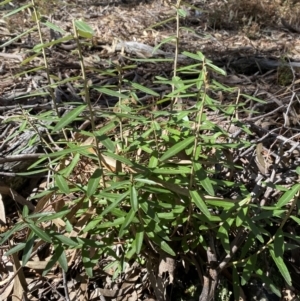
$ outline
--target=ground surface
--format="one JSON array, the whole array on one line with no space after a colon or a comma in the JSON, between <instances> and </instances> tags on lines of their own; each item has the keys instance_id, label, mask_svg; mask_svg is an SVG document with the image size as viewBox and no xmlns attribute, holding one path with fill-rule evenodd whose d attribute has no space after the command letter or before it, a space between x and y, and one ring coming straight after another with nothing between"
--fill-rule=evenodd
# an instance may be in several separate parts
<instances>
[{"instance_id":1,"label":"ground surface","mask_svg":"<svg viewBox=\"0 0 300 301\"><path fill-rule=\"evenodd\" d=\"M237 112L239 119L253 122L253 128L260 127L264 135L270 130L274 135L273 144L264 146L256 155L258 163L256 169L267 180L283 184L289 184L299 181L295 173L288 174L288 170L294 170L298 163L299 153L298 141L300 105L297 93L299 88L299 68L285 65L291 61L300 61L300 35L296 21L297 12L300 8L300 4L276 1L234 1L193 1L193 8L183 4L188 16L180 22L183 27L190 28L194 31L181 29L180 38L180 50L194 52L200 51L227 71L228 77L211 76L226 85L239 88L239 93L243 93L266 100L266 104L254 108L254 104L248 102L245 108L259 110L258 114L251 115L244 110ZM83 53L86 65L90 67L88 77L94 85L115 84L118 80L115 76L105 77L101 71L110 69L112 63L119 63L123 60L120 49L115 47L119 42L138 42L154 47L167 38L175 34L175 21L165 22L174 15L174 10L170 5L159 0L142 2L128 0L123 2L103 1L48 1L42 5L42 14L52 22L67 32L72 28L72 19L82 18L94 29L95 35L91 45L86 46ZM30 285L30 300L62 300L65 287L70 287L70 300L87 300L87 296L82 293L90 294L90 300L98 300L100 295L107 299L122 300L151 300L151 291L144 269L139 266L128 266L122 278L112 281L110 271L102 272L101 262L94 281L87 284L87 280L75 265L73 269L77 276L66 279L56 271L45 280L28 267L26 280ZM0 94L0 108L3 120L14 115L20 104L26 108L46 108L52 106L46 96L26 97L31 91L42 91L47 81L44 73L27 71L40 66L41 60L37 58L27 65L20 65L21 61L33 55L31 48L39 42L36 32L19 38L1 47ZM78 57L68 46L72 45L72 41L62 46L54 46L47 51L51 73L58 75L63 79L76 76L81 72ZM153 84L154 77L159 75L170 76L173 68L172 63L160 64L139 63L137 68L124 73L124 78L134 80L163 94L166 88ZM30 11L25 11L0 21L1 32L0 39L2 46L13 37L17 36L34 25L30 18ZM11 173L22 170L24 166L13 166L7 163L0 167L1 176L0 191L3 195L11 197ZM5 156L14 154L15 145L23 141L28 142L29 137L13 137L8 147L4 147L4 139L15 130L15 126L0 125L2 143L0 154ZM275 174L270 174L268 158L269 153L275 153L273 160L278 155L276 146L286 144L281 150L291 152L285 166ZM16 283L7 281L13 272L7 273L9 263L5 259L0 273L4 273L1 292L3 301L12 294L12 289ZM25 187L14 182L15 198L19 204L29 203L26 198L36 185L35 181L30 181L31 187ZM92 98L97 108L107 109L115 103L116 99L93 93ZM59 98L64 101L71 97L80 101L76 88L62 84ZM280 64L262 70L261 64L254 60L264 58ZM150 54L124 49L127 56L146 58ZM6 208L6 216L12 221L17 218L16 207ZM167 53L173 53L175 48L171 41L162 45L160 49ZM53 38L48 28L43 28L45 37ZM227 104L237 99L226 99L227 95L219 95ZM193 286L193 281L184 279L182 285ZM2 10L0 14L5 15L9 10ZM246 67L239 62L242 57ZM248 65L254 59L251 70ZM265 194L262 202L270 196ZM130 293L126 293L127 287L131 288ZM135 283L133 291L130 283ZM15 7L24 3L16 3ZM19 237L19 242L25 238Z\"/></svg>"}]
</instances>

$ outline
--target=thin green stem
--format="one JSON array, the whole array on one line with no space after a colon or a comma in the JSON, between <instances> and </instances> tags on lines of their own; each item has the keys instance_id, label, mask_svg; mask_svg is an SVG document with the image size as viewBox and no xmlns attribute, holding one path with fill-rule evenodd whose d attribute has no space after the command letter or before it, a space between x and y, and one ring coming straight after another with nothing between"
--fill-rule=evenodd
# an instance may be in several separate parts
<instances>
[{"instance_id":1,"label":"thin green stem","mask_svg":"<svg viewBox=\"0 0 300 301\"><path fill-rule=\"evenodd\" d=\"M82 76L84 83L85 101L88 107L90 116L92 130L93 136L94 134L95 147L98 163L99 168L102 169L103 164L102 163L101 156L101 152L99 146L99 142L96 134L95 133L96 129L95 120L95 116L91 102L89 90L89 86L84 62L81 48L81 44L80 44L78 32L76 27L75 20L73 20L73 24L74 36L77 46L77 49L81 67L82 75ZM104 187L106 187L104 173L102 173L102 178Z\"/></svg>"}]
</instances>

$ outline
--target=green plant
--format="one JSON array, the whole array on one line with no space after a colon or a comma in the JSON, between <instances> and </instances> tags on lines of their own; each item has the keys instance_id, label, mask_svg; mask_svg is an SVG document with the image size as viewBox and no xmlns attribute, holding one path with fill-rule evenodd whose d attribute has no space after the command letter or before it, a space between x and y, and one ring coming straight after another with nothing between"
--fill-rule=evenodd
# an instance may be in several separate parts
<instances>
[{"instance_id":1,"label":"green plant","mask_svg":"<svg viewBox=\"0 0 300 301\"><path fill-rule=\"evenodd\" d=\"M186 16L178 1L176 5L176 34L174 38L176 47L173 78L156 77L154 83L170 87L164 98L157 101L158 105L170 103L170 110L161 109L152 111L144 103L137 107L130 99L138 100L139 91L159 98L159 93L148 87L127 80L122 77L124 70L135 66L113 65L102 74L119 77L116 85L98 86L89 83L83 58L80 38L91 39L94 31L83 21L73 21L73 34L47 43L43 41L41 25L63 32L60 28L40 18L36 4L25 5L22 9L33 8L36 24L35 30L39 33L40 43L32 49L36 52L26 62L42 54L48 82L48 91L56 110L39 113L24 112L18 118L21 125L20 133L32 129L40 136L45 153L28 169L26 176L47 170L51 180L47 190L32 197L38 202L40 211L30 213L26 205L18 222L1 237L0 244L7 242L16 232L25 231L27 239L8 250L6 256L22 251L23 268L43 241L52 245L52 253L43 272L44 277L58 262L63 271L67 272L75 257L80 257L87 276L91 277L100 257L110 255L113 259L105 268L113 270L113 278L123 272L126 261L141 261L164 291L154 288L157 298L163 301L167 283L156 270L167 257L170 262L184 262L195 266L203 286L199 301L210 300L215 296L218 282L228 275L232 275L228 282L233 284L233 295L238 299L241 287L254 276L266 283L275 294L280 295L280 290L269 277L264 274L266 267L262 264L261 255L266 256L274 262L285 282L291 286L291 277L283 259L284 251L297 247L298 237L289 236L283 229L289 218L299 225L299 220L293 213L298 201L299 183L288 188L276 187L282 196L272 205L260 206L250 190L241 182L236 182L233 173L243 168L232 160L232 154L240 148L250 147L251 143L244 138L250 132L246 125L240 125L245 136L234 137L218 122L210 121L209 113L222 113L229 125L240 124L233 116L237 109L243 108L246 96L209 78L209 72L225 76L225 72L217 67L201 53L182 52L183 56L193 63L178 68L180 18ZM85 104L75 104L61 117L54 93L55 88L65 81L61 80L54 81L47 62L47 48L68 40L76 41L82 76L66 79L73 82L77 81ZM94 91L119 98L112 110L102 111L95 110L89 93ZM236 103L227 105L216 99L213 95L219 92L236 96ZM90 122L90 131L79 129L74 126L87 118ZM42 122L49 135L43 137L32 120ZM188 109L181 100L191 98L196 101ZM176 281L173 270L169 268L169 283ZM219 290L220 299L226 300L224 288ZM286 238L295 240L295 244L285 244ZM235 200L231 196L232 190L237 194ZM49 201L50 212L44 209ZM52 135L56 137L56 141L51 140ZM101 118L101 124L96 122Z\"/></svg>"}]
</instances>

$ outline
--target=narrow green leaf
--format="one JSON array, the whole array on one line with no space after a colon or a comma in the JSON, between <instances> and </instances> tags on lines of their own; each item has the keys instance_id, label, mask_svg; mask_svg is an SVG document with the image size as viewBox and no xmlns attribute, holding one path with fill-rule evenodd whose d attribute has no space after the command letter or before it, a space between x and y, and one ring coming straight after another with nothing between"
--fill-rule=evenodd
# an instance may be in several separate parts
<instances>
[{"instance_id":1,"label":"narrow green leaf","mask_svg":"<svg viewBox=\"0 0 300 301\"><path fill-rule=\"evenodd\" d=\"M62 246L55 246L54 249L54 253L53 255L47 264L42 274L44 276L46 276L49 271L50 271L55 264L59 263L59 264L66 273L68 269L68 268L66 256L64 250Z\"/></svg>"},{"instance_id":2,"label":"narrow green leaf","mask_svg":"<svg viewBox=\"0 0 300 301\"><path fill-rule=\"evenodd\" d=\"M135 178L133 179L137 182L145 183L143 184L155 185L158 183L152 180L140 178Z\"/></svg>"},{"instance_id":3,"label":"narrow green leaf","mask_svg":"<svg viewBox=\"0 0 300 301\"><path fill-rule=\"evenodd\" d=\"M174 156L180 152L181 151L187 148L195 141L195 137L191 136L179 142L174 145L169 149L165 152L165 154L161 156L160 161L164 161Z\"/></svg>"},{"instance_id":4,"label":"narrow green leaf","mask_svg":"<svg viewBox=\"0 0 300 301\"><path fill-rule=\"evenodd\" d=\"M185 51L182 54L195 60L202 61L206 60L205 59L205 57L200 51L198 52L197 53L197 54Z\"/></svg>"},{"instance_id":5,"label":"narrow green leaf","mask_svg":"<svg viewBox=\"0 0 300 301\"><path fill-rule=\"evenodd\" d=\"M69 165L64 169L64 173L63 173L65 177L69 177L72 172L77 164L80 158L80 154L78 153L76 153L74 157L72 159Z\"/></svg>"},{"instance_id":6,"label":"narrow green leaf","mask_svg":"<svg viewBox=\"0 0 300 301\"><path fill-rule=\"evenodd\" d=\"M257 214L257 215L252 217L253 222L254 221L265 220L276 216L277 217L284 218L282 217L286 214L286 210L285 209L279 210L274 209L267 211L262 209L265 209L261 206L262 211ZM291 217L292 219L292 216Z\"/></svg>"},{"instance_id":7,"label":"narrow green leaf","mask_svg":"<svg viewBox=\"0 0 300 301\"><path fill-rule=\"evenodd\" d=\"M104 88L92 87L99 92L103 93L107 95L112 96L123 99L128 99L129 97L129 96L115 91L107 88Z\"/></svg>"},{"instance_id":8,"label":"narrow green leaf","mask_svg":"<svg viewBox=\"0 0 300 301\"><path fill-rule=\"evenodd\" d=\"M25 205L23 208L22 215L23 218L26 218L28 216L29 212L28 206Z\"/></svg>"},{"instance_id":9,"label":"narrow green leaf","mask_svg":"<svg viewBox=\"0 0 300 301\"><path fill-rule=\"evenodd\" d=\"M277 208L281 208L282 207L288 203L292 201L295 195L299 190L300 188L300 184L295 184L295 185L290 188L292 189L290 189L283 194L279 200L276 205Z\"/></svg>"},{"instance_id":10,"label":"narrow green leaf","mask_svg":"<svg viewBox=\"0 0 300 301\"><path fill-rule=\"evenodd\" d=\"M30 259L33 247L36 237L35 235L30 234L31 237L28 239L27 239L25 247L23 252L22 261L22 266L25 266L29 259Z\"/></svg>"},{"instance_id":11,"label":"narrow green leaf","mask_svg":"<svg viewBox=\"0 0 300 301\"><path fill-rule=\"evenodd\" d=\"M42 274L42 276L46 276L47 274L57 262L58 260L57 254L54 252L53 256L51 257L46 266Z\"/></svg>"},{"instance_id":12,"label":"narrow green leaf","mask_svg":"<svg viewBox=\"0 0 300 301\"><path fill-rule=\"evenodd\" d=\"M69 220L66 220L65 222L66 226L66 230L69 234L70 233L73 231L73 226Z\"/></svg>"},{"instance_id":13,"label":"narrow green leaf","mask_svg":"<svg viewBox=\"0 0 300 301\"><path fill-rule=\"evenodd\" d=\"M158 97L159 95L158 93L148 88L137 83L132 83L132 85L134 88L139 90L147 94L151 95L156 96Z\"/></svg>"},{"instance_id":14,"label":"narrow green leaf","mask_svg":"<svg viewBox=\"0 0 300 301\"><path fill-rule=\"evenodd\" d=\"M255 273L262 281L262 283L266 283L267 287L270 288L271 291L279 297L281 297L281 293L277 286L271 281L271 277L267 276L265 272L260 269L256 269L255 272Z\"/></svg>"},{"instance_id":15,"label":"narrow green leaf","mask_svg":"<svg viewBox=\"0 0 300 301\"><path fill-rule=\"evenodd\" d=\"M88 182L87 189L87 196L90 197L95 194L96 191L99 186L99 182L102 176L103 172L103 170L98 168L98 169L95 170Z\"/></svg>"},{"instance_id":16,"label":"narrow green leaf","mask_svg":"<svg viewBox=\"0 0 300 301\"><path fill-rule=\"evenodd\" d=\"M296 217L291 215L290 218L294 220L299 226L300 224L300 218ZM284 209L284 211L285 211L285 210Z\"/></svg>"},{"instance_id":17,"label":"narrow green leaf","mask_svg":"<svg viewBox=\"0 0 300 301\"><path fill-rule=\"evenodd\" d=\"M44 22L42 22L44 25L53 30L59 32L64 35L66 32L60 27L48 21Z\"/></svg>"},{"instance_id":18,"label":"narrow green leaf","mask_svg":"<svg viewBox=\"0 0 300 301\"><path fill-rule=\"evenodd\" d=\"M200 181L201 185L210 196L215 196L215 194L213 186L211 180L207 175L207 173L204 169L200 163L194 163L194 169L198 179Z\"/></svg>"},{"instance_id":19,"label":"narrow green leaf","mask_svg":"<svg viewBox=\"0 0 300 301\"><path fill-rule=\"evenodd\" d=\"M52 241L50 236L45 232L32 223L27 223L27 226L40 238L46 242L47 242L51 243Z\"/></svg>"},{"instance_id":20,"label":"narrow green leaf","mask_svg":"<svg viewBox=\"0 0 300 301\"><path fill-rule=\"evenodd\" d=\"M55 213L57 212L44 212L31 214L29 217L31 219L38 218L38 220L37 220L39 223L42 222L53 220L57 218L62 218L68 214L71 210L72 209L68 209Z\"/></svg>"},{"instance_id":21,"label":"narrow green leaf","mask_svg":"<svg viewBox=\"0 0 300 301\"><path fill-rule=\"evenodd\" d=\"M160 238L159 242L156 243L159 244L160 244L160 240L163 239L166 241L170 241L171 240L168 235L166 235L164 230L158 225L161 224L160 220L156 221L157 220L147 219L144 218L143 220L144 220L145 231L148 236L152 238L158 237Z\"/></svg>"},{"instance_id":22,"label":"narrow green leaf","mask_svg":"<svg viewBox=\"0 0 300 301\"><path fill-rule=\"evenodd\" d=\"M64 177L65 176L59 175L61 174L56 174L55 177L55 183L58 187L62 193L69 194L70 192L70 190L67 182Z\"/></svg>"},{"instance_id":23,"label":"narrow green leaf","mask_svg":"<svg viewBox=\"0 0 300 301\"><path fill-rule=\"evenodd\" d=\"M80 245L76 239L77 238L66 237L68 236L62 235L56 235L53 237L69 247L70 248L76 248L80 247Z\"/></svg>"},{"instance_id":24,"label":"narrow green leaf","mask_svg":"<svg viewBox=\"0 0 300 301\"><path fill-rule=\"evenodd\" d=\"M4 252L4 256L9 256L20 251L25 248L26 244L27 243L18 243L17 245L13 247L8 251L5 254Z\"/></svg>"},{"instance_id":25,"label":"narrow green leaf","mask_svg":"<svg viewBox=\"0 0 300 301\"><path fill-rule=\"evenodd\" d=\"M25 122L24 120L20 126L18 131L21 133L24 131L27 125L27 120L25 120Z\"/></svg>"},{"instance_id":26,"label":"narrow green leaf","mask_svg":"<svg viewBox=\"0 0 300 301\"><path fill-rule=\"evenodd\" d=\"M131 245L131 248L125 253L125 257L128 261L129 260L137 253L136 250L136 240L134 240Z\"/></svg>"},{"instance_id":27,"label":"narrow green leaf","mask_svg":"<svg viewBox=\"0 0 300 301\"><path fill-rule=\"evenodd\" d=\"M76 20L75 23L75 25L78 31L84 33L84 34L80 35L87 38L92 38L94 34L94 30L85 22L80 20Z\"/></svg>"},{"instance_id":28,"label":"narrow green leaf","mask_svg":"<svg viewBox=\"0 0 300 301\"><path fill-rule=\"evenodd\" d=\"M75 120L75 119L79 114L83 112L86 107L86 105L81 105L67 113L65 116L63 116L53 129L53 132L56 132L60 130Z\"/></svg>"},{"instance_id":29,"label":"narrow green leaf","mask_svg":"<svg viewBox=\"0 0 300 301\"><path fill-rule=\"evenodd\" d=\"M154 233L148 232L147 231L147 235L149 238L151 240L156 244L164 251L172 256L176 256L176 254L172 249L161 237Z\"/></svg>"},{"instance_id":30,"label":"narrow green leaf","mask_svg":"<svg viewBox=\"0 0 300 301\"><path fill-rule=\"evenodd\" d=\"M250 257L247 261L244 267L243 268L243 272L241 278L241 284L242 286L246 284L251 277L252 275L252 273L256 268L257 255L256 254L251 256Z\"/></svg>"},{"instance_id":31,"label":"narrow green leaf","mask_svg":"<svg viewBox=\"0 0 300 301\"><path fill-rule=\"evenodd\" d=\"M152 53L155 54L156 54L158 49L164 44L168 43L172 41L175 41L176 37L175 36L171 36L169 37L168 37L162 40L159 44L155 46ZM157 22L156 24L158 24Z\"/></svg>"},{"instance_id":32,"label":"narrow green leaf","mask_svg":"<svg viewBox=\"0 0 300 301\"><path fill-rule=\"evenodd\" d=\"M285 243L284 246L284 251L289 251L294 250L299 248L299 245L295 244Z\"/></svg>"},{"instance_id":33,"label":"narrow green leaf","mask_svg":"<svg viewBox=\"0 0 300 301\"><path fill-rule=\"evenodd\" d=\"M163 219L171 220L175 219L175 216L173 212L164 212L160 213L157 213L158 218Z\"/></svg>"},{"instance_id":34,"label":"narrow green leaf","mask_svg":"<svg viewBox=\"0 0 300 301\"><path fill-rule=\"evenodd\" d=\"M282 276L285 280L288 285L291 286L292 286L292 284L291 277L287 268L284 262L282 257L277 257L275 254L274 250L273 250L270 245L269 251L276 265Z\"/></svg>"},{"instance_id":35,"label":"narrow green leaf","mask_svg":"<svg viewBox=\"0 0 300 301\"><path fill-rule=\"evenodd\" d=\"M143 227L144 226L140 225L137 230L135 238L136 246L136 253L139 254L140 254L143 243L144 237L144 232Z\"/></svg>"},{"instance_id":36,"label":"narrow green leaf","mask_svg":"<svg viewBox=\"0 0 300 301\"><path fill-rule=\"evenodd\" d=\"M151 171L156 174L167 175L174 175L179 174L183 175L186 174L190 174L191 170L190 168L182 166L177 166L174 168L157 168Z\"/></svg>"},{"instance_id":37,"label":"narrow green leaf","mask_svg":"<svg viewBox=\"0 0 300 301\"><path fill-rule=\"evenodd\" d=\"M284 243L284 234L282 230L280 229L278 229L275 235L274 242L274 253L276 257L283 257L285 241Z\"/></svg>"},{"instance_id":38,"label":"narrow green leaf","mask_svg":"<svg viewBox=\"0 0 300 301\"><path fill-rule=\"evenodd\" d=\"M70 144L72 145L67 145L70 146L66 149L56 152L43 155L41 155L41 158L46 158L46 159L50 157L57 157L63 156L67 154L74 153L81 153L85 155L89 154L88 153L89 148L94 147L91 145L77 146Z\"/></svg>"},{"instance_id":39,"label":"narrow green leaf","mask_svg":"<svg viewBox=\"0 0 300 301\"><path fill-rule=\"evenodd\" d=\"M43 43L38 44L33 47L33 51L38 53L39 51L40 53L41 49L49 48L51 46L59 44L63 42L69 41L73 39L73 36L71 35L69 35L52 41L51 42Z\"/></svg>"},{"instance_id":40,"label":"narrow green leaf","mask_svg":"<svg viewBox=\"0 0 300 301\"><path fill-rule=\"evenodd\" d=\"M90 278L93 277L93 265L91 261L90 254L89 250L87 248L83 247L82 250L82 260L85 270L87 274Z\"/></svg>"},{"instance_id":41,"label":"narrow green leaf","mask_svg":"<svg viewBox=\"0 0 300 301\"><path fill-rule=\"evenodd\" d=\"M67 259L64 249L61 245L59 245L55 247L55 251L57 258L58 261L61 268L66 272L68 271L68 266Z\"/></svg>"},{"instance_id":42,"label":"narrow green leaf","mask_svg":"<svg viewBox=\"0 0 300 301\"><path fill-rule=\"evenodd\" d=\"M239 278L236 266L234 264L232 267L233 286L234 300L240 300L240 287Z\"/></svg>"},{"instance_id":43,"label":"narrow green leaf","mask_svg":"<svg viewBox=\"0 0 300 301\"><path fill-rule=\"evenodd\" d=\"M176 256L176 254L168 244L164 241L162 241L160 245L161 249L172 256Z\"/></svg>"},{"instance_id":44,"label":"narrow green leaf","mask_svg":"<svg viewBox=\"0 0 300 301\"><path fill-rule=\"evenodd\" d=\"M247 206L245 206L241 208L238 212L236 219L236 226L239 227L243 224L245 220L245 216L247 215L248 209L249 207Z\"/></svg>"},{"instance_id":45,"label":"narrow green leaf","mask_svg":"<svg viewBox=\"0 0 300 301\"><path fill-rule=\"evenodd\" d=\"M134 185L131 185L130 188L130 200L131 206L133 211L136 212L138 209L138 202L137 193L136 189Z\"/></svg>"},{"instance_id":46,"label":"narrow green leaf","mask_svg":"<svg viewBox=\"0 0 300 301\"><path fill-rule=\"evenodd\" d=\"M221 225L223 226L219 227L217 234L217 239L218 237L221 241L222 245L224 249L227 254L230 254L230 242L229 238L228 231L225 226Z\"/></svg>"},{"instance_id":47,"label":"narrow green leaf","mask_svg":"<svg viewBox=\"0 0 300 301\"><path fill-rule=\"evenodd\" d=\"M2 237L0 241L0 245L2 245L8 240L10 236L14 234L14 233L19 231L27 227L28 226L24 223L17 223L13 228L7 231L3 234L0 237Z\"/></svg>"},{"instance_id":48,"label":"narrow green leaf","mask_svg":"<svg viewBox=\"0 0 300 301\"><path fill-rule=\"evenodd\" d=\"M5 0L1 2L0 1L0 6L3 6L11 2L13 0Z\"/></svg>"},{"instance_id":49,"label":"narrow green leaf","mask_svg":"<svg viewBox=\"0 0 300 301\"><path fill-rule=\"evenodd\" d=\"M135 212L132 207L132 209L127 213L127 214L125 218L124 222L119 231L119 237L121 238L123 235L125 231L125 230L132 221L135 216Z\"/></svg>"},{"instance_id":50,"label":"narrow green leaf","mask_svg":"<svg viewBox=\"0 0 300 301\"><path fill-rule=\"evenodd\" d=\"M211 215L205 203L202 199L198 192L195 190L190 190L189 192L192 199L192 200L205 216L209 219L211 218Z\"/></svg>"},{"instance_id":51,"label":"narrow green leaf","mask_svg":"<svg viewBox=\"0 0 300 301\"><path fill-rule=\"evenodd\" d=\"M263 229L257 226L256 225L247 215L245 218L245 222L247 222L249 226L249 227L251 230L255 235L256 239L257 239L262 243L264 243L264 240L261 234L263 233Z\"/></svg>"},{"instance_id":52,"label":"narrow green leaf","mask_svg":"<svg viewBox=\"0 0 300 301\"><path fill-rule=\"evenodd\" d=\"M134 165L133 162L132 162L128 159L119 155L118 155L114 153L107 152L103 152L103 154L108 156L116 160L120 161L120 162L125 164L129 166L133 166Z\"/></svg>"},{"instance_id":53,"label":"narrow green leaf","mask_svg":"<svg viewBox=\"0 0 300 301\"><path fill-rule=\"evenodd\" d=\"M119 124L118 120L115 118L113 119L109 122L109 123L102 127L97 131L96 130L95 134L100 137L105 134L115 129Z\"/></svg>"},{"instance_id":54,"label":"narrow green leaf","mask_svg":"<svg viewBox=\"0 0 300 301\"><path fill-rule=\"evenodd\" d=\"M226 74L226 71L221 68L220 68L213 64L209 63L207 63L207 66L211 69L217 73L221 74L222 75L226 76L227 72Z\"/></svg>"},{"instance_id":55,"label":"narrow green leaf","mask_svg":"<svg viewBox=\"0 0 300 301\"><path fill-rule=\"evenodd\" d=\"M108 136L104 135L100 136L96 138L99 138L99 140L108 151L113 152L115 151L115 144Z\"/></svg>"},{"instance_id":56,"label":"narrow green leaf","mask_svg":"<svg viewBox=\"0 0 300 301\"><path fill-rule=\"evenodd\" d=\"M259 103L266 104L267 102L268 101L264 100L254 97L253 96L241 93L241 97L242 97L246 99L254 100L254 101Z\"/></svg>"},{"instance_id":57,"label":"narrow green leaf","mask_svg":"<svg viewBox=\"0 0 300 301\"><path fill-rule=\"evenodd\" d=\"M251 232L250 232L244 245L242 246L241 251L239 257L241 259L245 258L249 254L249 250L255 246L256 244L255 238L255 234Z\"/></svg>"},{"instance_id":58,"label":"narrow green leaf","mask_svg":"<svg viewBox=\"0 0 300 301\"><path fill-rule=\"evenodd\" d=\"M152 124L155 131L160 132L161 131L161 127L159 123L158 122L154 120Z\"/></svg>"},{"instance_id":59,"label":"narrow green leaf","mask_svg":"<svg viewBox=\"0 0 300 301\"><path fill-rule=\"evenodd\" d=\"M148 169L142 165L135 163L126 158L121 156L114 153L108 152L103 152L103 155L106 155L125 164L129 166L133 166L137 169L138 169L142 172L148 172Z\"/></svg>"},{"instance_id":60,"label":"narrow green leaf","mask_svg":"<svg viewBox=\"0 0 300 301\"><path fill-rule=\"evenodd\" d=\"M116 219L111 222L106 222L102 223L96 227L98 228L96 229L103 229L107 228L118 227L119 225L123 225L123 224L125 220L124 216Z\"/></svg>"},{"instance_id":61,"label":"narrow green leaf","mask_svg":"<svg viewBox=\"0 0 300 301\"><path fill-rule=\"evenodd\" d=\"M34 27L30 27L28 30L22 31L22 33L9 40L3 44L0 45L1 48L3 48L11 44L15 41L21 40L19 39L23 36L27 36L28 34L29 33L35 31L37 28L37 26L32 26Z\"/></svg>"},{"instance_id":62,"label":"narrow green leaf","mask_svg":"<svg viewBox=\"0 0 300 301\"><path fill-rule=\"evenodd\" d=\"M157 224L159 221L159 220L155 211L153 208L149 206L148 202L144 200L142 200L141 204L140 202L140 207L149 219L145 219L145 225L147 225L151 221L155 221ZM151 230L153 230L152 228Z\"/></svg>"},{"instance_id":63,"label":"narrow green leaf","mask_svg":"<svg viewBox=\"0 0 300 301\"><path fill-rule=\"evenodd\" d=\"M207 200L206 203L212 206L223 208L223 209L228 210L234 207L235 206L236 206L235 202L232 200L229 201L225 200Z\"/></svg>"},{"instance_id":64,"label":"narrow green leaf","mask_svg":"<svg viewBox=\"0 0 300 301\"><path fill-rule=\"evenodd\" d=\"M83 230L83 233L85 233L91 230L92 229L96 229L98 224L102 221L103 217L102 219L102 216L97 216L97 217L91 220L86 226Z\"/></svg>"},{"instance_id":65,"label":"narrow green leaf","mask_svg":"<svg viewBox=\"0 0 300 301\"><path fill-rule=\"evenodd\" d=\"M113 209L118 206L118 204L122 201L128 196L130 192L128 191L127 191L121 195L115 200L107 207L101 212L101 216L105 216L108 213Z\"/></svg>"},{"instance_id":66,"label":"narrow green leaf","mask_svg":"<svg viewBox=\"0 0 300 301\"><path fill-rule=\"evenodd\" d=\"M187 11L183 9L179 8L178 10L177 8L177 12L181 17L185 18L187 15Z\"/></svg>"},{"instance_id":67,"label":"narrow green leaf","mask_svg":"<svg viewBox=\"0 0 300 301\"><path fill-rule=\"evenodd\" d=\"M24 5L13 10L6 14L7 15L2 16L3 19L15 14L18 13L18 12L26 9L32 7L33 4L31 3L27 3L29 4Z\"/></svg>"}]
</instances>

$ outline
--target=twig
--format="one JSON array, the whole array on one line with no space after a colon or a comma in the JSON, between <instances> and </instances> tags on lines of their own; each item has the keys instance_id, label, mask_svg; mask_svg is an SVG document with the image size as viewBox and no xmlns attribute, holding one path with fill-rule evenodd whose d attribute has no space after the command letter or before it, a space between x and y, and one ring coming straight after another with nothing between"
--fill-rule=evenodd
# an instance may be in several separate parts
<instances>
[{"instance_id":1,"label":"twig","mask_svg":"<svg viewBox=\"0 0 300 301\"><path fill-rule=\"evenodd\" d=\"M235 238L232 242L230 246L230 250L229 254L227 254L223 260L219 265L217 269L220 272L225 268L227 264L231 259L236 252L237 252L239 248L246 238L248 234L241 228Z\"/></svg>"},{"instance_id":2,"label":"twig","mask_svg":"<svg viewBox=\"0 0 300 301\"><path fill-rule=\"evenodd\" d=\"M0 154L0 164L6 163L9 162L24 161L36 159L38 159L42 156L47 154L44 153L37 153L33 154L22 154L18 155L4 156ZM52 152L51 157L55 156L55 153L53 153Z\"/></svg>"},{"instance_id":3,"label":"twig","mask_svg":"<svg viewBox=\"0 0 300 301\"><path fill-rule=\"evenodd\" d=\"M36 153L34 154L24 154L18 155L6 156L4 157L0 155L0 164L8 162L23 161L25 161L35 159L39 159L42 155L46 155L43 153Z\"/></svg>"},{"instance_id":4,"label":"twig","mask_svg":"<svg viewBox=\"0 0 300 301\"><path fill-rule=\"evenodd\" d=\"M52 287L52 291L53 290L62 298L64 298L64 296L58 291L56 287L54 287L46 278L45 281L49 286L51 289Z\"/></svg>"},{"instance_id":5,"label":"twig","mask_svg":"<svg viewBox=\"0 0 300 301\"><path fill-rule=\"evenodd\" d=\"M262 133L266 133L266 134L265 138L269 136L276 138L276 139L281 141L284 144L288 143L295 148L300 149L300 145L299 142L292 141L291 138L287 138L281 135L279 135L273 132L263 128L259 126L248 120L242 120L246 123L249 122L250 126L250 128L260 131Z\"/></svg>"},{"instance_id":6,"label":"twig","mask_svg":"<svg viewBox=\"0 0 300 301\"><path fill-rule=\"evenodd\" d=\"M265 114L254 117L248 118L246 118L239 121L254 121L265 118L266 117L274 114L275 112L280 111L284 109L285 109L286 105L281 105L281 106L273 110L272 111Z\"/></svg>"},{"instance_id":7,"label":"twig","mask_svg":"<svg viewBox=\"0 0 300 301\"><path fill-rule=\"evenodd\" d=\"M65 297L66 301L70 301L70 300L67 284L66 273L62 268L63 280L63 285L65 293Z\"/></svg>"},{"instance_id":8,"label":"twig","mask_svg":"<svg viewBox=\"0 0 300 301\"><path fill-rule=\"evenodd\" d=\"M52 109L52 108L51 104L47 103L46 104L42 104L28 105L22 105L22 108L25 109ZM14 105L8 106L0 106L0 112L4 112L15 109L19 109L20 107L20 105L18 104ZM0 99L1 100L5 101L3 102L9 101L10 102L15 101L15 98L6 98L4 99ZM59 105L62 107L65 105Z\"/></svg>"},{"instance_id":9,"label":"twig","mask_svg":"<svg viewBox=\"0 0 300 301\"><path fill-rule=\"evenodd\" d=\"M6 284L0 291L0 294L1 296L10 284L12 280L16 277L19 271L22 267L21 265L14 273L14 275L9 280Z\"/></svg>"},{"instance_id":10,"label":"twig","mask_svg":"<svg viewBox=\"0 0 300 301\"><path fill-rule=\"evenodd\" d=\"M12 126L12 124L9 124L0 136L0 140L1 139L5 137L7 133L10 129ZM1 147L0 149L1 151Z\"/></svg>"}]
</instances>

